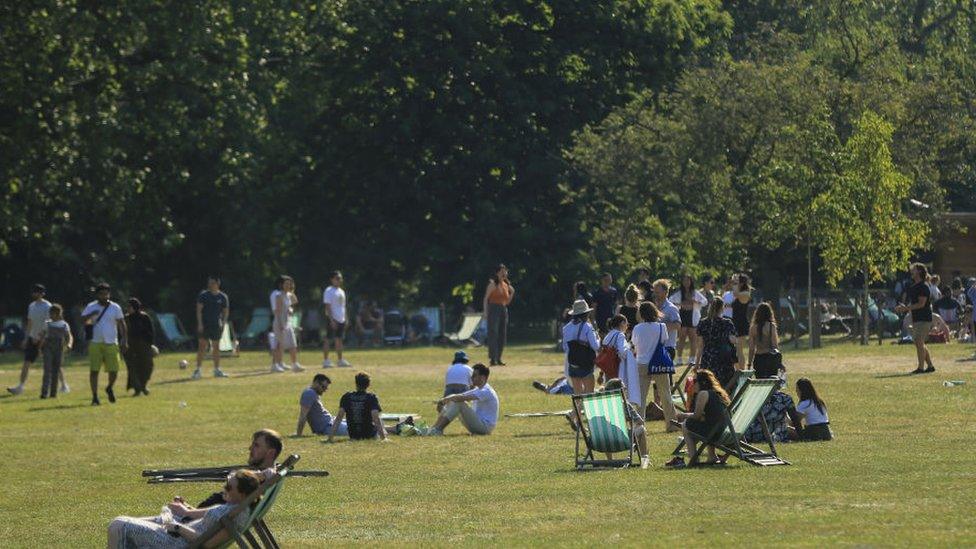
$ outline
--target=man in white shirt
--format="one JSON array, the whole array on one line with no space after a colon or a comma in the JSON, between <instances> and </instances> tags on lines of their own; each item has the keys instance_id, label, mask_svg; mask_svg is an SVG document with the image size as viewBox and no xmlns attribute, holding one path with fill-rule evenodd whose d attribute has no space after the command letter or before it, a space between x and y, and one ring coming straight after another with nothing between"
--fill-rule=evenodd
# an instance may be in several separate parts
<instances>
[{"instance_id":1,"label":"man in white shirt","mask_svg":"<svg viewBox=\"0 0 976 549\"><path fill-rule=\"evenodd\" d=\"M28 307L25 335L22 345L24 352L24 360L20 375L20 380L17 386L6 388L12 395L18 395L23 392L31 365L37 360L40 351L39 344L45 324L49 317L50 303L45 299L46 289L42 284L35 284L31 290L32 300ZM64 381L62 372L61 377L61 392L68 392L68 388Z\"/></svg>"},{"instance_id":2,"label":"man in white shirt","mask_svg":"<svg viewBox=\"0 0 976 549\"><path fill-rule=\"evenodd\" d=\"M465 392L471 388L472 372L472 368L468 366L469 358L465 351L461 350L455 353L452 365L448 368L445 378L445 387L443 395L444 397Z\"/></svg>"},{"instance_id":3,"label":"man in white shirt","mask_svg":"<svg viewBox=\"0 0 976 549\"><path fill-rule=\"evenodd\" d=\"M426 434L434 436L442 435L447 425L459 416L463 425L471 434L484 435L490 434L497 424L499 409L498 398L493 388L487 383L490 373L489 368L481 363L474 365L471 380L474 387L466 392L447 396L438 401L438 406L444 407L434 425ZM467 403L473 402L473 406Z\"/></svg>"},{"instance_id":4,"label":"man in white shirt","mask_svg":"<svg viewBox=\"0 0 976 549\"><path fill-rule=\"evenodd\" d=\"M653 282L654 300L662 315L661 321L666 325L668 332L668 339L664 346L666 350L670 355L672 359L675 357L676 351L678 329L681 325L679 308L669 300L670 282L665 279L660 279Z\"/></svg>"},{"instance_id":5,"label":"man in white shirt","mask_svg":"<svg viewBox=\"0 0 976 549\"><path fill-rule=\"evenodd\" d=\"M92 393L92 405L100 405L97 390L99 373L103 364L108 373L109 381L106 391L109 400L112 404L116 401L113 389L120 365L120 351L124 354L127 348L127 335L122 308L116 303L110 301L111 289L107 283L101 283L96 286L96 300L88 304L82 313L82 320L91 327L91 338L88 348L90 367L90 386Z\"/></svg>"},{"instance_id":6,"label":"man in white shirt","mask_svg":"<svg viewBox=\"0 0 976 549\"><path fill-rule=\"evenodd\" d=\"M333 364L329 357L329 341L331 338L338 358L338 367L351 367L350 363L343 359L343 338L347 327L346 294L342 288L343 277L340 271L333 271L330 275L330 285L323 294L324 313L326 318L326 336L323 341L323 368L331 368Z\"/></svg>"}]
</instances>

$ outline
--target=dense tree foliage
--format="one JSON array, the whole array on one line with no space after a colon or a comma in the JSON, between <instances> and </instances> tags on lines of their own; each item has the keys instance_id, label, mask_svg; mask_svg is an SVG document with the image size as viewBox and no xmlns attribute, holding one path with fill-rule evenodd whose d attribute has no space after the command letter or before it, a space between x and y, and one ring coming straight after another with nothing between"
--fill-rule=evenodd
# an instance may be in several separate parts
<instances>
[{"instance_id":1,"label":"dense tree foliage","mask_svg":"<svg viewBox=\"0 0 976 549\"><path fill-rule=\"evenodd\" d=\"M43 279L66 303L83 299L92 281L104 279L159 308L189 309L188 298L209 271L222 273L239 306L260 305L274 273L293 272L306 299L332 268L343 268L357 297L457 304L480 291L494 263L508 262L520 287L517 305L525 314L544 313L567 298L569 282L607 269L622 276L645 264L666 275L685 269L760 268L814 235L812 199L844 172L838 156L865 111L872 110L892 126L891 155L896 170L910 178L910 194L933 207L912 214L932 217L948 208L976 209L976 60L976 12L971 2L922 0L903 3L697 0L428 0L168 2L33 0L0 5L0 303L19 312L28 283Z\"/></svg>"}]
</instances>

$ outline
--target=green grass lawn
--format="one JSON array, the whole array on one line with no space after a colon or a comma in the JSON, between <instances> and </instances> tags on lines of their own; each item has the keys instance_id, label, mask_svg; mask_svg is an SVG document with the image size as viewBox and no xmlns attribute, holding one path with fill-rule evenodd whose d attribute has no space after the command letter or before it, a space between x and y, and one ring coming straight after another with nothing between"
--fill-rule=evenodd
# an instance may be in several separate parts
<instances>
[{"instance_id":1,"label":"green grass lawn","mask_svg":"<svg viewBox=\"0 0 976 549\"><path fill-rule=\"evenodd\" d=\"M285 452L301 454L300 468L327 469L331 477L291 479L267 520L284 547L393 543L401 545L606 545L773 544L777 545L968 546L976 544L976 422L976 362L960 360L973 354L973 346L934 346L937 374L900 377L914 367L914 353L908 346L835 344L814 352L783 349L791 380L810 376L828 405L836 440L828 443L785 444L778 447L792 467L759 468L731 461L728 467L672 471L662 467L677 440L660 422L649 424L652 468L580 473L573 469L574 438L563 418L503 419L490 437L470 437L456 423L440 438L394 437L390 443L323 443L321 437L285 438ZM86 364L76 359L66 371L73 391L53 401L39 399L40 370L33 369L25 395L0 397L0 438L5 492L0 499L0 547L92 547L105 545L107 523L117 515L153 515L176 493L196 502L219 487L206 484L148 485L139 477L143 468L221 465L244 461L251 432L267 426L287 436L295 431L298 395L318 369L320 354L311 350L302 354L308 372L267 374L268 356L257 352L223 362L231 378L189 382L176 363L190 355L166 354L158 359L150 395L90 408ZM332 412L358 369L368 370L385 410L435 415L429 401L441 394L444 371L454 351L443 348L349 352L356 368L327 371L335 383L322 399ZM495 369L490 380L500 396L502 413L568 409L568 397L549 397L529 387L532 379L548 380L561 372L561 356L538 345L519 345L506 351L508 366ZM0 386L14 385L20 358L7 354L0 362ZM944 388L945 379L965 380L967 385ZM471 349L474 360L486 360L484 349Z\"/></svg>"}]
</instances>

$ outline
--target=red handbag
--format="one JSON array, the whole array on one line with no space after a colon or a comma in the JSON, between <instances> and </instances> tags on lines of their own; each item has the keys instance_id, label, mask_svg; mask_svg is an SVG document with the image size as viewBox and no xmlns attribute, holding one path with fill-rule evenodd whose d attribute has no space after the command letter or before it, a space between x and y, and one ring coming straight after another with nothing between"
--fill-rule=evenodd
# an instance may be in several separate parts
<instances>
[{"instance_id":1,"label":"red handbag","mask_svg":"<svg viewBox=\"0 0 976 549\"><path fill-rule=\"evenodd\" d=\"M602 371L607 379L617 378L619 374L620 359L614 346L601 344L600 349L594 361L595 365ZM618 333L616 337L620 337L623 333ZM617 339L611 340L615 343Z\"/></svg>"}]
</instances>

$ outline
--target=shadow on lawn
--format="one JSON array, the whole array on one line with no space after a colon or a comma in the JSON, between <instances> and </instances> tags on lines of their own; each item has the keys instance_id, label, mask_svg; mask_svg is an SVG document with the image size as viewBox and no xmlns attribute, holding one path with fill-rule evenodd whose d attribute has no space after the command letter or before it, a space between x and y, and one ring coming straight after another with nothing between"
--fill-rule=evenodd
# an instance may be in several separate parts
<instances>
[{"instance_id":1,"label":"shadow on lawn","mask_svg":"<svg viewBox=\"0 0 976 549\"><path fill-rule=\"evenodd\" d=\"M921 374L916 374L912 372L907 372L903 373L881 374L874 376L874 378L877 379L897 378L904 377L915 377Z\"/></svg>"},{"instance_id":2,"label":"shadow on lawn","mask_svg":"<svg viewBox=\"0 0 976 549\"><path fill-rule=\"evenodd\" d=\"M66 404L54 406L46 407L34 407L27 410L29 412L45 411L62 410L80 408L84 408L91 407L90 403L79 403L77 404Z\"/></svg>"}]
</instances>

